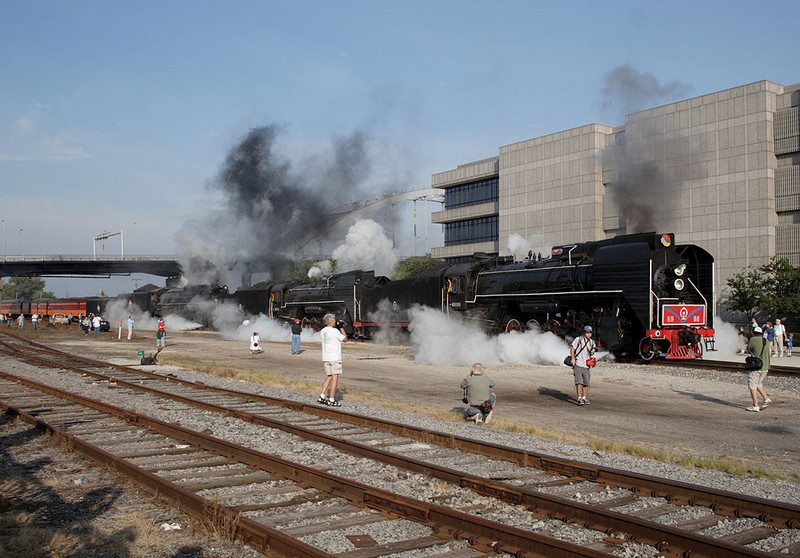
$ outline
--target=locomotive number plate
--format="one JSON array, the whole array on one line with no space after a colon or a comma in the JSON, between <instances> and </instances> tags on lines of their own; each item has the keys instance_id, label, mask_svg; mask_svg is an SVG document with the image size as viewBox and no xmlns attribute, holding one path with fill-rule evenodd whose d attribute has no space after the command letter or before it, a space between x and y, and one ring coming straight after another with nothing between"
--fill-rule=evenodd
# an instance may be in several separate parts
<instances>
[{"instance_id":1,"label":"locomotive number plate","mask_svg":"<svg viewBox=\"0 0 800 558\"><path fill-rule=\"evenodd\" d=\"M706 305L664 305L662 308L662 325L704 325L706 322Z\"/></svg>"}]
</instances>

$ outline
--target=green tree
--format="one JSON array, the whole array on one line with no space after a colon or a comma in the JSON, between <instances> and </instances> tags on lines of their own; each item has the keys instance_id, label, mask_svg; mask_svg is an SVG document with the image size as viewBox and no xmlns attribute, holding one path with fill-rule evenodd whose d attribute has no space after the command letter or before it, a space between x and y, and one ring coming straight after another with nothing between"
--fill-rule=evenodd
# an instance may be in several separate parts
<instances>
[{"instance_id":1,"label":"green tree","mask_svg":"<svg viewBox=\"0 0 800 558\"><path fill-rule=\"evenodd\" d=\"M37 277L12 277L9 283L4 286L2 292L2 297L4 300L27 299L33 299L54 298L55 296L52 292L44 291L45 285L45 281Z\"/></svg>"},{"instance_id":2,"label":"green tree","mask_svg":"<svg viewBox=\"0 0 800 558\"><path fill-rule=\"evenodd\" d=\"M763 271L749 268L746 271L736 274L727 280L727 285L729 289L729 293L725 301L726 305L730 310L744 313L749 324L763 305L765 292L766 281Z\"/></svg>"},{"instance_id":3,"label":"green tree","mask_svg":"<svg viewBox=\"0 0 800 558\"><path fill-rule=\"evenodd\" d=\"M415 276L418 273L428 268L432 268L440 266L441 262L433 259L429 254L424 256L418 256L410 257L397 265L394 271L394 277L397 279L404 279Z\"/></svg>"},{"instance_id":4,"label":"green tree","mask_svg":"<svg viewBox=\"0 0 800 558\"><path fill-rule=\"evenodd\" d=\"M769 263L760 268L764 277L764 293L762 306L772 314L778 317L791 315L796 318L800 316L800 269L795 268L787 260L774 258Z\"/></svg>"}]
</instances>

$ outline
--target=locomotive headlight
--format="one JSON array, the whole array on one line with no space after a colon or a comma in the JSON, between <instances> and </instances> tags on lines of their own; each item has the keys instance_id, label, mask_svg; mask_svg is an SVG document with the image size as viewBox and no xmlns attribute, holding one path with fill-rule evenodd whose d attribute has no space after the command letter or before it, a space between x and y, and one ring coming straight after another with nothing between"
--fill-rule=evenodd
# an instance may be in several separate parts
<instances>
[{"instance_id":1,"label":"locomotive headlight","mask_svg":"<svg viewBox=\"0 0 800 558\"><path fill-rule=\"evenodd\" d=\"M685 263L683 263L674 268L674 274L679 277L683 275L686 270L686 266L687 267Z\"/></svg>"},{"instance_id":2,"label":"locomotive headlight","mask_svg":"<svg viewBox=\"0 0 800 558\"><path fill-rule=\"evenodd\" d=\"M678 291L680 291L684 289L684 282L682 279L678 278L679 279L675 279L674 284L673 282L674 288Z\"/></svg>"}]
</instances>

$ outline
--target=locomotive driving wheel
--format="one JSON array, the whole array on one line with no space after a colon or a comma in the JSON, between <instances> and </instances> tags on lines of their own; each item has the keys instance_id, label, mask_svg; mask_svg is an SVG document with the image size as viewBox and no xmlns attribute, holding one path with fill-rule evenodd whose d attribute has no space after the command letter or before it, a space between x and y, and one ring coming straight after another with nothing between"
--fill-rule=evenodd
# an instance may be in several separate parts
<instances>
[{"instance_id":1,"label":"locomotive driving wheel","mask_svg":"<svg viewBox=\"0 0 800 558\"><path fill-rule=\"evenodd\" d=\"M522 332L522 326L518 319L512 318L507 323L505 329L505 333L516 332Z\"/></svg>"},{"instance_id":2,"label":"locomotive driving wheel","mask_svg":"<svg viewBox=\"0 0 800 558\"><path fill-rule=\"evenodd\" d=\"M640 355L643 360L648 361L652 360L659 352L654 340L649 337L644 337L640 342L639 347L639 351Z\"/></svg>"}]
</instances>

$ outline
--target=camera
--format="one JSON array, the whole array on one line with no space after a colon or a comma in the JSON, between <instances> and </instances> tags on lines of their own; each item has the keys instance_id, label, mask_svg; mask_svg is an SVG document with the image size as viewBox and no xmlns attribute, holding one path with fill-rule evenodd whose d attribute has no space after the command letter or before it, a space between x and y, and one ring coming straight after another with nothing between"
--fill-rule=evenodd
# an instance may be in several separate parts
<instances>
[{"instance_id":1,"label":"camera","mask_svg":"<svg viewBox=\"0 0 800 558\"><path fill-rule=\"evenodd\" d=\"M345 322L340 320L335 322L337 323L335 324L337 329L343 329L345 326Z\"/></svg>"}]
</instances>

